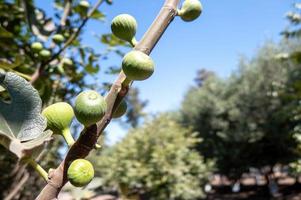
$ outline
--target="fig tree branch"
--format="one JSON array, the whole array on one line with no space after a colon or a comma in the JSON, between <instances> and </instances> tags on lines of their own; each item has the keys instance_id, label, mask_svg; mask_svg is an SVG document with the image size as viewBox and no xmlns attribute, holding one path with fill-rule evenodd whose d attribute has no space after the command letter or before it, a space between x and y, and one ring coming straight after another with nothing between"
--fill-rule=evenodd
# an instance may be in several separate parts
<instances>
[{"instance_id":1,"label":"fig tree branch","mask_svg":"<svg viewBox=\"0 0 301 200\"><path fill-rule=\"evenodd\" d=\"M83 20L78 28L68 39L64 44L62 48L56 53L48 60L44 62L42 62L40 66L38 66L36 70L33 74L31 78L30 83L35 83L35 82L40 76L43 73L45 66L55 59L59 57L62 52L70 45L71 45L73 41L77 38L80 33L82 29L86 24L90 18L98 8L104 0L98 0L94 6L90 10L87 15Z\"/></svg>"},{"instance_id":2,"label":"fig tree branch","mask_svg":"<svg viewBox=\"0 0 301 200\"><path fill-rule=\"evenodd\" d=\"M36 199L39 200L51 200L56 199L60 191L67 181L66 173L69 166L73 160L80 158L85 158L94 147L96 143L98 138L110 122L111 120L112 114L116 109L121 101L126 95L129 89L130 85L124 73L121 71L118 77L112 86L105 98L108 106L107 111L105 115L98 123L91 126L83 130L79 138L69 150L65 158L55 170L49 172L48 183L43 189L40 194ZM149 55L155 46L172 20L173 20L177 13L177 7L180 0L166 0L158 15L150 27L141 40L136 44L135 49L143 52Z\"/></svg>"},{"instance_id":3,"label":"fig tree branch","mask_svg":"<svg viewBox=\"0 0 301 200\"><path fill-rule=\"evenodd\" d=\"M72 6L72 0L65 0L65 5L63 15L60 22L60 26L63 27L66 25L66 22L71 10Z\"/></svg>"}]
</instances>

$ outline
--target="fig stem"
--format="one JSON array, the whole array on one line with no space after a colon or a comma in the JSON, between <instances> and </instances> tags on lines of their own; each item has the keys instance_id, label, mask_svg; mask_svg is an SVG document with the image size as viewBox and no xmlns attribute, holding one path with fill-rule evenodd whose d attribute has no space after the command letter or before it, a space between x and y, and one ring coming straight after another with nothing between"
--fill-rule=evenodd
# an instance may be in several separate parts
<instances>
[{"instance_id":1,"label":"fig stem","mask_svg":"<svg viewBox=\"0 0 301 200\"><path fill-rule=\"evenodd\" d=\"M29 158L25 161L34 168L37 173L38 171L38 173L46 182L48 179L48 173L36 162L33 158Z\"/></svg>"},{"instance_id":2,"label":"fig stem","mask_svg":"<svg viewBox=\"0 0 301 200\"><path fill-rule=\"evenodd\" d=\"M62 133L63 136L68 146L70 147L75 143L74 139L71 134L70 129L71 128L67 128L63 130Z\"/></svg>"},{"instance_id":3,"label":"fig stem","mask_svg":"<svg viewBox=\"0 0 301 200\"><path fill-rule=\"evenodd\" d=\"M131 84L130 83L133 81L127 78L126 77L122 83L123 86L127 86Z\"/></svg>"},{"instance_id":4,"label":"fig stem","mask_svg":"<svg viewBox=\"0 0 301 200\"><path fill-rule=\"evenodd\" d=\"M136 46L138 42L134 36L130 41L129 41L132 47L135 47Z\"/></svg>"}]
</instances>

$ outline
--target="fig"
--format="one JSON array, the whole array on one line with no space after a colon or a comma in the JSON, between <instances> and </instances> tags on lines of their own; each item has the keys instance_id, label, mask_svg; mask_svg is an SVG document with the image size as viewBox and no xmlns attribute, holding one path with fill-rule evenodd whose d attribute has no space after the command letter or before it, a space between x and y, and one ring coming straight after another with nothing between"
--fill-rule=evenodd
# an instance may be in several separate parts
<instances>
[{"instance_id":1,"label":"fig","mask_svg":"<svg viewBox=\"0 0 301 200\"><path fill-rule=\"evenodd\" d=\"M63 35L59 34L54 34L56 35L53 35L52 39L56 44L60 44L64 42L65 39Z\"/></svg>"},{"instance_id":2,"label":"fig","mask_svg":"<svg viewBox=\"0 0 301 200\"><path fill-rule=\"evenodd\" d=\"M122 116L126 113L127 108L127 104L125 100L122 100L121 102L113 114L112 113L112 118L118 118Z\"/></svg>"},{"instance_id":3,"label":"fig","mask_svg":"<svg viewBox=\"0 0 301 200\"><path fill-rule=\"evenodd\" d=\"M111 23L111 29L113 34L120 39L130 42L135 38L136 31L137 27L137 23L134 17L130 15L126 14L120 14L113 19Z\"/></svg>"},{"instance_id":4,"label":"fig","mask_svg":"<svg viewBox=\"0 0 301 200\"><path fill-rule=\"evenodd\" d=\"M81 187L85 186L90 183L94 176L94 168L92 164L87 160L83 159L75 159L70 165L67 171L67 177L69 181L73 186L77 187Z\"/></svg>"},{"instance_id":5,"label":"fig","mask_svg":"<svg viewBox=\"0 0 301 200\"><path fill-rule=\"evenodd\" d=\"M74 112L72 106L67 103L63 102L58 102L47 107L43 110L42 114L47 120L47 127L53 131L53 133L62 135L68 145L68 146L72 146L74 142L74 140L70 132L70 128L69 128L73 118L74 118Z\"/></svg>"},{"instance_id":6,"label":"fig","mask_svg":"<svg viewBox=\"0 0 301 200\"><path fill-rule=\"evenodd\" d=\"M79 7L80 6L83 8L88 9L90 7L90 3L89 2L85 0L81 0L79 3Z\"/></svg>"},{"instance_id":7,"label":"fig","mask_svg":"<svg viewBox=\"0 0 301 200\"><path fill-rule=\"evenodd\" d=\"M74 107L75 115L78 121L86 127L96 123L97 122L104 116L107 109L107 105L105 99L97 92L92 90L88 90L88 91L81 92L76 98Z\"/></svg>"},{"instance_id":8,"label":"fig","mask_svg":"<svg viewBox=\"0 0 301 200\"><path fill-rule=\"evenodd\" d=\"M63 58L62 62L64 66L68 66L69 67L73 65L73 61L69 58Z\"/></svg>"},{"instance_id":9,"label":"fig","mask_svg":"<svg viewBox=\"0 0 301 200\"><path fill-rule=\"evenodd\" d=\"M122 69L129 80L144 80L148 78L153 74L154 70L154 63L152 59L147 55L139 51L133 50L125 55L122 62Z\"/></svg>"},{"instance_id":10,"label":"fig","mask_svg":"<svg viewBox=\"0 0 301 200\"><path fill-rule=\"evenodd\" d=\"M188 21L186 22L192 21L199 17L202 12L202 5L200 1L198 0L185 0L182 5L181 9L178 11L178 15L183 19L181 20Z\"/></svg>"},{"instance_id":11,"label":"fig","mask_svg":"<svg viewBox=\"0 0 301 200\"><path fill-rule=\"evenodd\" d=\"M34 52L38 52L42 50L43 49L43 45L39 42L35 42L31 44L31 47Z\"/></svg>"},{"instance_id":12,"label":"fig","mask_svg":"<svg viewBox=\"0 0 301 200\"><path fill-rule=\"evenodd\" d=\"M47 59L51 57L51 52L49 50L45 49L44 49L40 51L39 54L42 59Z\"/></svg>"}]
</instances>

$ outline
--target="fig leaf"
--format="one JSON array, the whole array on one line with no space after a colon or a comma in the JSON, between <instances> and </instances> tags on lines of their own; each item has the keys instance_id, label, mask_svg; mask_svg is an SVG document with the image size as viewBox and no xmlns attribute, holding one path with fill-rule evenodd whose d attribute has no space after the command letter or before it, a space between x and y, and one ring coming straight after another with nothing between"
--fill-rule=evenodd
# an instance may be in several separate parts
<instances>
[{"instance_id":1,"label":"fig leaf","mask_svg":"<svg viewBox=\"0 0 301 200\"><path fill-rule=\"evenodd\" d=\"M0 143L3 145L19 158L31 155L32 153L36 153L37 148L42 146L47 141L50 139L52 132L48 131L44 132L47 126L46 119L41 114L41 100L37 91L33 88L29 82L15 74L10 72L4 73L0 72L0 85L6 89L10 95L11 99L11 102L4 102L0 100Z\"/></svg>"}]
</instances>

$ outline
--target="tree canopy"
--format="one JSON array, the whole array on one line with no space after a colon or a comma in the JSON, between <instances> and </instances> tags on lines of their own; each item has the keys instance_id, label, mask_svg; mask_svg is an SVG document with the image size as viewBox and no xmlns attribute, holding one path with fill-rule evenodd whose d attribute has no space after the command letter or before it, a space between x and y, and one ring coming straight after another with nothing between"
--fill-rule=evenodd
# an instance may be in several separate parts
<instances>
[{"instance_id":1,"label":"tree canopy","mask_svg":"<svg viewBox=\"0 0 301 200\"><path fill-rule=\"evenodd\" d=\"M198 145L198 149L205 158L215 159L217 164L218 172L237 178L251 167L261 168L265 166L273 166L276 164L286 164L296 159L301 153L298 149L299 142L295 139L294 131L295 125L300 122L293 119L288 109L294 103L292 99L285 98L285 90L290 79L289 74L299 67L288 60L281 60L276 56L289 46L285 44L281 47L271 44L266 44L253 59L249 60L242 59L240 63L240 67L238 72L234 73L228 78L222 79L214 75L208 76L203 82L200 87L194 87L189 90L184 99L181 110L183 124L190 126L195 130L204 141Z\"/></svg>"},{"instance_id":2,"label":"tree canopy","mask_svg":"<svg viewBox=\"0 0 301 200\"><path fill-rule=\"evenodd\" d=\"M168 115L161 115L143 125L143 127L132 129L124 139L117 144L103 152L96 160L94 156L91 157L96 163L97 174L103 178L103 183L108 187L119 188L119 191L128 198L135 195L141 195L148 199L195 199L203 195L202 186L209 175L207 165L204 164L203 159L193 148L199 141L191 130L183 128Z\"/></svg>"}]
</instances>

